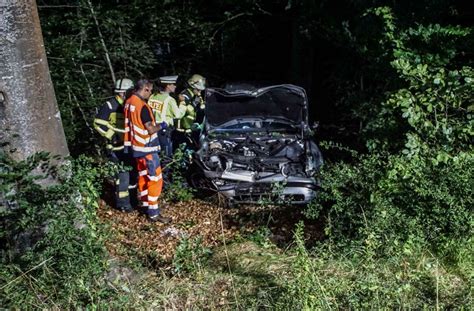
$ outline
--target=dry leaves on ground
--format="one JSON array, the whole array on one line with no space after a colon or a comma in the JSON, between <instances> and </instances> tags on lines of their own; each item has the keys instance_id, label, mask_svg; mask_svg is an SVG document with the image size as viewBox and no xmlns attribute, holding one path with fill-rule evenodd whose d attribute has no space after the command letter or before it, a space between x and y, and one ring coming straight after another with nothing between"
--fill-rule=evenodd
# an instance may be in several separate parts
<instances>
[{"instance_id":1,"label":"dry leaves on ground","mask_svg":"<svg viewBox=\"0 0 474 311\"><path fill-rule=\"evenodd\" d=\"M110 225L112 237L107 243L108 250L113 256L122 257L125 253L146 254L154 253L167 263L173 258L176 247L183 237L193 238L200 237L204 246L213 247L221 244L225 241L232 241L236 236L250 234L260 227L267 227L270 231L270 238L278 245L283 246L291 241L295 224L303 218L300 208L294 207L244 206L230 209L221 207L205 201L195 199L187 202L169 203L161 204L161 211L163 215L172 219L171 224L152 223L142 214L137 212L129 213L124 213L114 209L101 200L98 213L101 220ZM321 231L318 225L313 223L307 223L305 232L313 232L310 237L312 239L321 237Z\"/></svg>"}]
</instances>

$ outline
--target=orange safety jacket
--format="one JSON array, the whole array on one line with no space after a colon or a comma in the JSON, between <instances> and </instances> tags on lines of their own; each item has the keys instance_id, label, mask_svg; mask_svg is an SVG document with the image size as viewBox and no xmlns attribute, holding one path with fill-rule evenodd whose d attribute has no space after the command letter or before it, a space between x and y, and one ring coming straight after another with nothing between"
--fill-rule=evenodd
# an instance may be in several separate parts
<instances>
[{"instance_id":1,"label":"orange safety jacket","mask_svg":"<svg viewBox=\"0 0 474 311\"><path fill-rule=\"evenodd\" d=\"M160 151L159 141L157 133L149 134L141 119L141 113L142 109L148 109L152 120L153 125L155 125L155 120L151 109L142 98L134 94L126 101L124 108L125 127L124 142L125 151L129 153L131 148L133 157L137 158L145 156L152 153L156 153Z\"/></svg>"}]
</instances>

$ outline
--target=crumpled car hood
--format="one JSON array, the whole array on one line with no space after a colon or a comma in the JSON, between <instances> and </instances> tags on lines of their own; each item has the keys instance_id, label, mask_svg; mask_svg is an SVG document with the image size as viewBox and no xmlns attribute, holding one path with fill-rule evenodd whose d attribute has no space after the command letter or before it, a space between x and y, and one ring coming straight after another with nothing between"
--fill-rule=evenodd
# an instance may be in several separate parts
<instances>
[{"instance_id":1,"label":"crumpled car hood","mask_svg":"<svg viewBox=\"0 0 474 311\"><path fill-rule=\"evenodd\" d=\"M216 88L208 88L206 91L206 107L205 112L208 128L215 128L234 119L251 117L274 118L283 118L295 124L299 124L303 121L307 123L307 97L304 89L295 85L287 84L282 85L272 86L250 90L245 89L232 91Z\"/></svg>"}]
</instances>

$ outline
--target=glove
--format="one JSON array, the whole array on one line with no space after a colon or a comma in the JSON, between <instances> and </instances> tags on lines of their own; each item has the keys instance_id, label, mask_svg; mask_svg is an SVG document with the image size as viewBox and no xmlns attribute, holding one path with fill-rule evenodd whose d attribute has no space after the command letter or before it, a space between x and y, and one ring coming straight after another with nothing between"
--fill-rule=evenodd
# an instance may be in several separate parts
<instances>
[{"instance_id":1,"label":"glove","mask_svg":"<svg viewBox=\"0 0 474 311\"><path fill-rule=\"evenodd\" d=\"M195 96L193 100L193 105L197 107L200 106L203 101L203 99L199 96Z\"/></svg>"},{"instance_id":2,"label":"glove","mask_svg":"<svg viewBox=\"0 0 474 311\"><path fill-rule=\"evenodd\" d=\"M116 133L111 137L111 141L112 145L116 146L116 145L120 144L122 140L120 136Z\"/></svg>"},{"instance_id":3,"label":"glove","mask_svg":"<svg viewBox=\"0 0 474 311\"><path fill-rule=\"evenodd\" d=\"M165 128L169 128L168 127L167 123L163 121L163 122L160 123L160 126L162 130L167 129Z\"/></svg>"},{"instance_id":4,"label":"glove","mask_svg":"<svg viewBox=\"0 0 474 311\"><path fill-rule=\"evenodd\" d=\"M197 123L193 123L191 127L191 130L194 131L202 130L203 126L202 124Z\"/></svg>"}]
</instances>

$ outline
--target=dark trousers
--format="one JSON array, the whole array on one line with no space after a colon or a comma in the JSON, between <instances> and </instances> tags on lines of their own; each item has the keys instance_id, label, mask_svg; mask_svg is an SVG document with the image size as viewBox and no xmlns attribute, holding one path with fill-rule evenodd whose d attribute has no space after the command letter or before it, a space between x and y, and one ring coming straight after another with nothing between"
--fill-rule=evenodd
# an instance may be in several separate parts
<instances>
[{"instance_id":1,"label":"dark trousers","mask_svg":"<svg viewBox=\"0 0 474 311\"><path fill-rule=\"evenodd\" d=\"M173 155L173 151L172 136L173 132L174 132L172 128L167 128L158 132L158 137L160 145L160 158L162 166L162 173L164 181L164 187L166 187L170 179L170 171L167 165L172 161Z\"/></svg>"},{"instance_id":2,"label":"dark trousers","mask_svg":"<svg viewBox=\"0 0 474 311\"><path fill-rule=\"evenodd\" d=\"M174 133L173 138L173 146L175 150L179 148L182 144L185 144L185 149L190 150L196 150L197 148L197 144L193 136L193 133L187 133L176 130Z\"/></svg>"},{"instance_id":3,"label":"dark trousers","mask_svg":"<svg viewBox=\"0 0 474 311\"><path fill-rule=\"evenodd\" d=\"M116 208L124 210L129 210L137 206L138 202L137 195L137 181L138 175L135 164L130 154L126 154L122 151L110 151L109 158L112 162L116 163L121 164L122 168L120 168L115 178L115 200Z\"/></svg>"},{"instance_id":4,"label":"dark trousers","mask_svg":"<svg viewBox=\"0 0 474 311\"><path fill-rule=\"evenodd\" d=\"M167 129L160 130L158 133L158 137L160 145L160 149L161 149L160 155L162 159L167 158L172 158L173 152L173 147L171 137L172 133L172 129L167 128Z\"/></svg>"}]
</instances>

